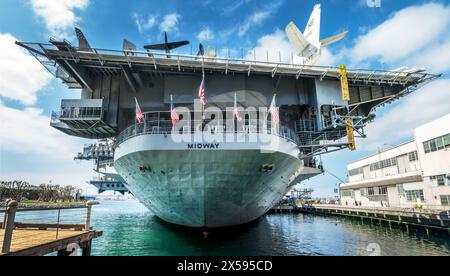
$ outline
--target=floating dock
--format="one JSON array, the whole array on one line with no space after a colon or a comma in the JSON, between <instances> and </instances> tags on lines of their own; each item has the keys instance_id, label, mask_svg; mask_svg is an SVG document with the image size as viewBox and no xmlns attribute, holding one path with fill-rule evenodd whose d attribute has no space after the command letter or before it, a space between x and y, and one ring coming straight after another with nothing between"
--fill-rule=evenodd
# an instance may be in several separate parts
<instances>
[{"instance_id":1,"label":"floating dock","mask_svg":"<svg viewBox=\"0 0 450 276\"><path fill-rule=\"evenodd\" d=\"M90 256L92 244L92 240L102 235L102 231L93 230L90 225L91 215L91 208L94 203L89 201L86 205L72 206L58 206L43 208L18 208L18 203L15 201L9 201L5 210L1 210L0 213L5 213L4 221L0 223L0 241L1 249L0 256L41 256L57 252L57 256L65 256L74 255L80 249L83 256ZM34 212L37 211L43 212L50 211L57 212L57 223L33 222L15 222L16 214L22 212ZM62 210L73 210L75 209L86 209L86 219L84 224L70 224L60 223Z\"/></svg>"}]
</instances>

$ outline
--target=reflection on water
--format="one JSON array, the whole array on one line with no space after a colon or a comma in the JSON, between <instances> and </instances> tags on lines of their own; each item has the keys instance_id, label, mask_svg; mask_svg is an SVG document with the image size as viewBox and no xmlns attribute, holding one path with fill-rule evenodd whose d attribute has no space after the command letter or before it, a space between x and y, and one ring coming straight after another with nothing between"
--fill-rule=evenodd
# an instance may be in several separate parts
<instances>
[{"instance_id":1,"label":"reflection on water","mask_svg":"<svg viewBox=\"0 0 450 276\"><path fill-rule=\"evenodd\" d=\"M205 241L200 230L174 226L161 221L136 202L111 202L105 201L94 207L93 216L93 226L104 231L103 237L94 240L93 255L155 255L159 256L216 255L262 256L267 255L369 255L368 246L372 244L380 245L381 255L450 255L450 242L447 236L428 236L421 232L413 232L407 233L402 230L368 223L363 223L357 220L335 217L322 217L300 214L293 214L267 215L255 222L245 226L222 230L213 230Z\"/></svg>"}]
</instances>

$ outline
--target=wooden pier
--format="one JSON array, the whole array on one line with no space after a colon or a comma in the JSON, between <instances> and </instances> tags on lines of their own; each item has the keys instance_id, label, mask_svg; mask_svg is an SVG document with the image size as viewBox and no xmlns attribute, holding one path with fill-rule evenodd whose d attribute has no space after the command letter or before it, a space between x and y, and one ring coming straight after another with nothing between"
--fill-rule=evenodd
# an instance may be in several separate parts
<instances>
[{"instance_id":1,"label":"wooden pier","mask_svg":"<svg viewBox=\"0 0 450 276\"><path fill-rule=\"evenodd\" d=\"M431 230L435 230L448 233L450 236L450 210L425 210L409 209L393 208L359 207L351 207L335 205L315 205L313 206L304 206L295 208L297 212L331 216L342 216L362 219L380 223L386 223L390 225L394 224L404 226L408 231L411 226L424 229L427 233Z\"/></svg>"},{"instance_id":2,"label":"wooden pier","mask_svg":"<svg viewBox=\"0 0 450 276\"><path fill-rule=\"evenodd\" d=\"M89 202L85 205L80 205L77 207L70 207L58 206L43 208L33 208L29 209L25 208L19 209L17 201L8 201L6 210L0 212L5 212L4 221L0 223L0 243L1 249L0 256L41 256L57 252L57 256L68 256L73 255L79 248L84 256L88 256L91 254L92 240L102 235L102 231L93 230L90 225L91 217L91 211L93 202ZM16 214L20 212L47 211L53 211L57 212L58 221L54 223L28 222L15 222ZM86 219L84 224L67 224L59 223L61 214L61 210L70 210L73 209L86 209Z\"/></svg>"}]
</instances>

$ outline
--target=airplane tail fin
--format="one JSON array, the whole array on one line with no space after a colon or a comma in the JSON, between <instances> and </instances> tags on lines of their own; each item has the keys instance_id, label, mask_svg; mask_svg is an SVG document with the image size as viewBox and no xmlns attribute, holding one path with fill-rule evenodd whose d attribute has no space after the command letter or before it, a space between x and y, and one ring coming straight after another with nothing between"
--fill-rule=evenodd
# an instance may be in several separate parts
<instances>
[{"instance_id":1,"label":"airplane tail fin","mask_svg":"<svg viewBox=\"0 0 450 276\"><path fill-rule=\"evenodd\" d=\"M307 40L314 46L318 48L319 46L320 48L320 39L321 17L321 5L319 4L314 7L314 8L307 25L305 29L304 35Z\"/></svg>"},{"instance_id":2,"label":"airplane tail fin","mask_svg":"<svg viewBox=\"0 0 450 276\"><path fill-rule=\"evenodd\" d=\"M136 51L137 49L136 45L129 41L125 39L123 41L123 50L126 51Z\"/></svg>"},{"instance_id":3,"label":"airplane tail fin","mask_svg":"<svg viewBox=\"0 0 450 276\"><path fill-rule=\"evenodd\" d=\"M81 30L82 29L78 29L80 28L75 27L75 31L77 36L79 45L78 47L83 50L88 51L92 50L91 47L88 42L85 36Z\"/></svg>"},{"instance_id":4,"label":"airplane tail fin","mask_svg":"<svg viewBox=\"0 0 450 276\"><path fill-rule=\"evenodd\" d=\"M287 26L285 30L289 40L296 55L301 55L304 50L308 47L310 43L309 42L303 34L295 24L294 22L290 22Z\"/></svg>"},{"instance_id":5,"label":"airplane tail fin","mask_svg":"<svg viewBox=\"0 0 450 276\"><path fill-rule=\"evenodd\" d=\"M345 31L337 35L324 39L320 41L322 45L322 46L326 46L337 42L343 39L348 33L348 31Z\"/></svg>"}]
</instances>

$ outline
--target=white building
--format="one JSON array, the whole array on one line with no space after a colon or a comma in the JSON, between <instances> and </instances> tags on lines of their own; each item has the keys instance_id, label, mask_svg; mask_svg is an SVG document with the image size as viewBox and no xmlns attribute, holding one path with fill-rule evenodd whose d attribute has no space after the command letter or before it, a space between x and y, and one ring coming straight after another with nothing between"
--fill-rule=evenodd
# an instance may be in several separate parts
<instances>
[{"instance_id":1,"label":"white building","mask_svg":"<svg viewBox=\"0 0 450 276\"><path fill-rule=\"evenodd\" d=\"M414 140L388 149L347 165L349 182L340 185L341 204L351 206L356 205L378 207L384 206L406 208L421 206L425 208L450 209L450 114L422 126L414 130Z\"/></svg>"}]
</instances>

